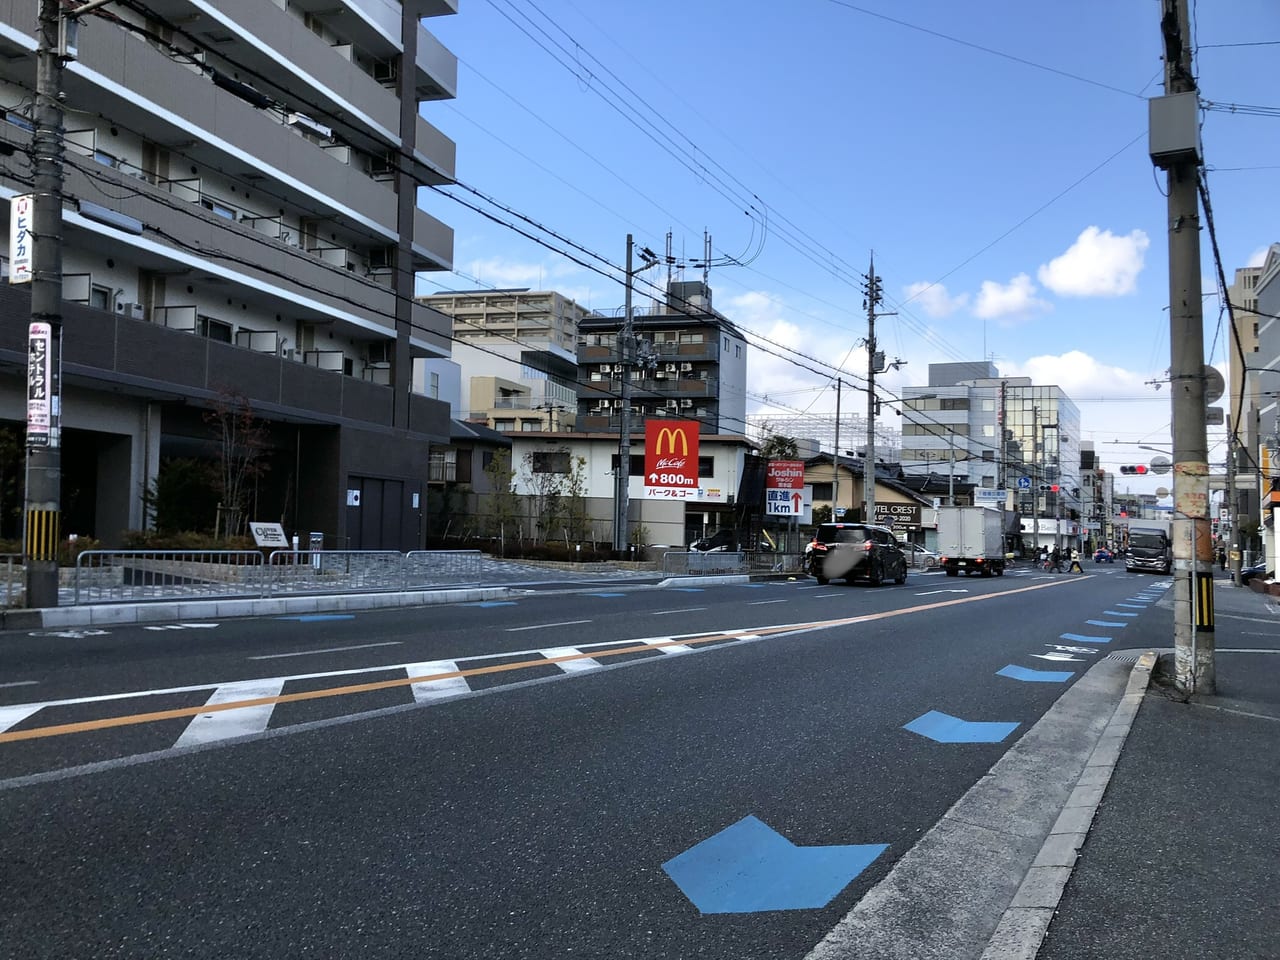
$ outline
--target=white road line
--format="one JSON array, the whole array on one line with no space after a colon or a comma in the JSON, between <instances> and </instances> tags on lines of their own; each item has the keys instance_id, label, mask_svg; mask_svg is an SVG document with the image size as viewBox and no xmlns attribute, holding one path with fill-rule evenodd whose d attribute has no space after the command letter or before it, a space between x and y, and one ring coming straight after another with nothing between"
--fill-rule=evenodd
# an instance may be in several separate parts
<instances>
[{"instance_id":1,"label":"white road line","mask_svg":"<svg viewBox=\"0 0 1280 960\"><path fill-rule=\"evenodd\" d=\"M690 612L703 611L709 609L706 607L694 607L692 608L683 608L666 610L650 611L648 615L663 615L678 614Z\"/></svg>"},{"instance_id":2,"label":"white road line","mask_svg":"<svg viewBox=\"0 0 1280 960\"><path fill-rule=\"evenodd\" d=\"M506 628L506 632L516 632L571 625L583 624L593 622L590 620L576 620L570 621L530 625L513 628Z\"/></svg>"},{"instance_id":3,"label":"white road line","mask_svg":"<svg viewBox=\"0 0 1280 960\"><path fill-rule=\"evenodd\" d=\"M27 680L29 681L19 681L0 683L0 688L4 688L33 685L38 685L39 681Z\"/></svg>"},{"instance_id":4,"label":"white road line","mask_svg":"<svg viewBox=\"0 0 1280 960\"><path fill-rule=\"evenodd\" d=\"M581 656L584 651L575 647L558 647L545 649L539 652L548 658L563 657L579 657L578 659L568 660L554 664L566 673L582 672L600 668L602 664L597 660Z\"/></svg>"},{"instance_id":5,"label":"white road line","mask_svg":"<svg viewBox=\"0 0 1280 960\"><path fill-rule=\"evenodd\" d=\"M0 706L0 733L5 731L21 722L42 708L45 704L37 703L35 704L25 704L13 706Z\"/></svg>"},{"instance_id":6,"label":"white road line","mask_svg":"<svg viewBox=\"0 0 1280 960\"><path fill-rule=\"evenodd\" d=\"M267 729L275 704L270 703L198 715L193 718L174 745L180 747L211 743L235 737L261 733ZM280 695L285 680L278 678L234 682L218 687L206 702L206 706L263 698L272 698Z\"/></svg>"},{"instance_id":7,"label":"white road line","mask_svg":"<svg viewBox=\"0 0 1280 960\"><path fill-rule=\"evenodd\" d=\"M749 602L748 605L759 605L776 603L787 602L787 599L776 599L770 600Z\"/></svg>"},{"instance_id":8,"label":"white road line","mask_svg":"<svg viewBox=\"0 0 1280 960\"><path fill-rule=\"evenodd\" d=\"M688 645L678 644L664 646L655 646L661 653L671 655L689 653L694 649ZM657 639L648 642L652 645L667 643L668 641L664 639Z\"/></svg>"},{"instance_id":9,"label":"white road line","mask_svg":"<svg viewBox=\"0 0 1280 960\"><path fill-rule=\"evenodd\" d=\"M402 641L388 641L384 642L312 650L270 655L251 656L246 659L257 661L297 657L372 648L393 645L400 645Z\"/></svg>"},{"instance_id":10,"label":"white road line","mask_svg":"<svg viewBox=\"0 0 1280 960\"><path fill-rule=\"evenodd\" d=\"M821 594L816 594L812 599L828 598L831 597L844 595L848 595L848 591L838 591L836 592Z\"/></svg>"},{"instance_id":11,"label":"white road line","mask_svg":"<svg viewBox=\"0 0 1280 960\"><path fill-rule=\"evenodd\" d=\"M411 684L412 690L416 702L422 703L470 692L470 687L465 677L458 676L435 680L428 680ZM441 660L408 665L405 667L407 676L414 677L453 673L459 670L456 660Z\"/></svg>"}]
</instances>

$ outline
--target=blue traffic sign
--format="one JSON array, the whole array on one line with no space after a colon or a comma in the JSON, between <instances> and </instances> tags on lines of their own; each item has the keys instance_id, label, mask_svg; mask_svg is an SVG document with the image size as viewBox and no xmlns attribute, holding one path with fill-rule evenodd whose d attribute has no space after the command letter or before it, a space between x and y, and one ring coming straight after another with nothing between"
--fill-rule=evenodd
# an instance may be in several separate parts
<instances>
[{"instance_id":1,"label":"blue traffic sign","mask_svg":"<svg viewBox=\"0 0 1280 960\"><path fill-rule=\"evenodd\" d=\"M1020 489L1030 489L1031 485L1031 478L1026 476L1022 476L1017 479L1017 487Z\"/></svg>"},{"instance_id":2,"label":"blue traffic sign","mask_svg":"<svg viewBox=\"0 0 1280 960\"><path fill-rule=\"evenodd\" d=\"M887 848L887 844L842 845L798 847L757 818L749 815L663 864L663 869L702 914L745 913L778 910L823 908Z\"/></svg>"}]
</instances>

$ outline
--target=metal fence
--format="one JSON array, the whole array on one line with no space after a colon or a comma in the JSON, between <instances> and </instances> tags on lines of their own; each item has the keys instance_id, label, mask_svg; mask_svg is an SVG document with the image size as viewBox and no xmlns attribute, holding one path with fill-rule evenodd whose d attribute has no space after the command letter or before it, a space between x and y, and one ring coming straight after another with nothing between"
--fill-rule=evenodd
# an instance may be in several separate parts
<instances>
[{"instance_id":1,"label":"metal fence","mask_svg":"<svg viewBox=\"0 0 1280 960\"><path fill-rule=\"evenodd\" d=\"M670 551L663 555L663 575L667 577L739 574L748 574L751 569L751 564L746 553L740 552L716 551L707 552L699 551L682 552Z\"/></svg>"},{"instance_id":2,"label":"metal fence","mask_svg":"<svg viewBox=\"0 0 1280 960\"><path fill-rule=\"evenodd\" d=\"M211 550L207 551L161 550L157 551L84 551L78 555L70 587L59 600L75 605L173 600L256 598L293 595L358 592L386 592L442 586L479 585L482 555L479 551L369 551L349 550L275 551L265 558L260 551Z\"/></svg>"},{"instance_id":3,"label":"metal fence","mask_svg":"<svg viewBox=\"0 0 1280 960\"><path fill-rule=\"evenodd\" d=\"M19 606L25 595L25 569L22 564L23 559L21 554L0 554L0 574L3 578L4 583L3 592L3 607Z\"/></svg>"}]
</instances>

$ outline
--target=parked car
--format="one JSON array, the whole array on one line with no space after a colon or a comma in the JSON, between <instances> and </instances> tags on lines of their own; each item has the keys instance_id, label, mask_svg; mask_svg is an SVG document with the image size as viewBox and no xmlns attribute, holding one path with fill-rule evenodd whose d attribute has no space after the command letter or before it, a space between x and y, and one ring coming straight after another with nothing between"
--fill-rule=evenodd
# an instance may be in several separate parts
<instances>
[{"instance_id":1,"label":"parked car","mask_svg":"<svg viewBox=\"0 0 1280 960\"><path fill-rule=\"evenodd\" d=\"M886 580L893 580L900 585L906 582L908 562L892 530L886 527L857 523L823 523L818 527L812 567L818 583L823 586L834 579L843 579L850 584L856 579L866 579L871 586L878 586Z\"/></svg>"},{"instance_id":2,"label":"parked car","mask_svg":"<svg viewBox=\"0 0 1280 960\"><path fill-rule=\"evenodd\" d=\"M1111 563L1115 563L1115 556L1113 552L1106 548L1098 548L1093 555L1093 560L1096 564L1104 562Z\"/></svg>"},{"instance_id":3,"label":"parked car","mask_svg":"<svg viewBox=\"0 0 1280 960\"><path fill-rule=\"evenodd\" d=\"M1242 585L1247 584L1254 579L1269 580L1274 579L1274 575L1267 571L1265 561L1251 566L1242 568L1240 575L1240 581Z\"/></svg>"},{"instance_id":4,"label":"parked car","mask_svg":"<svg viewBox=\"0 0 1280 960\"><path fill-rule=\"evenodd\" d=\"M723 529L708 537L700 538L691 543L688 549L692 552L715 552L736 551L740 549L746 549L746 544L740 545L735 531L728 529ZM765 533L761 538L756 549L761 552L774 552L775 546Z\"/></svg>"},{"instance_id":5,"label":"parked car","mask_svg":"<svg viewBox=\"0 0 1280 960\"><path fill-rule=\"evenodd\" d=\"M901 547L907 557L909 564L914 568L932 569L940 564L938 555L919 544L911 543L902 543Z\"/></svg>"}]
</instances>

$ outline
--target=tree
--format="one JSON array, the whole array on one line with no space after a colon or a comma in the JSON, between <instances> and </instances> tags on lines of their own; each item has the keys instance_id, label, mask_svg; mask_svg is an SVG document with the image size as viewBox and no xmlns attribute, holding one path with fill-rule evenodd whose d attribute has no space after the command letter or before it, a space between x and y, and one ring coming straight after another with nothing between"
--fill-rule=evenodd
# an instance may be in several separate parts
<instances>
[{"instance_id":1,"label":"tree","mask_svg":"<svg viewBox=\"0 0 1280 960\"><path fill-rule=\"evenodd\" d=\"M760 456L765 459L795 460L799 458L798 445L796 438L774 433L767 436L760 448Z\"/></svg>"},{"instance_id":2,"label":"tree","mask_svg":"<svg viewBox=\"0 0 1280 960\"><path fill-rule=\"evenodd\" d=\"M513 487L515 472L511 464L511 454L509 450L497 450L484 468L491 492L487 494L488 508L488 535L499 538L500 543L505 541L506 536L514 531L520 516L520 500Z\"/></svg>"},{"instance_id":3,"label":"tree","mask_svg":"<svg viewBox=\"0 0 1280 960\"><path fill-rule=\"evenodd\" d=\"M565 507L564 496L566 477L571 474L570 455L567 448L562 447L553 451L529 451L523 458L524 481L531 494L530 506L539 540L546 540L556 535L560 529Z\"/></svg>"},{"instance_id":4,"label":"tree","mask_svg":"<svg viewBox=\"0 0 1280 960\"><path fill-rule=\"evenodd\" d=\"M206 532L216 525L217 480L213 465L206 461L187 458L171 458L161 462L158 472L144 498L144 505L155 529L158 533Z\"/></svg>"},{"instance_id":5,"label":"tree","mask_svg":"<svg viewBox=\"0 0 1280 960\"><path fill-rule=\"evenodd\" d=\"M241 532L248 506L248 494L254 481L266 471L268 465L263 458L268 442L269 433L266 425L255 417L248 398L238 391L220 387L213 402L213 409L205 414L205 421L212 426L220 444L218 453L216 487L219 499L215 536L231 536Z\"/></svg>"},{"instance_id":6,"label":"tree","mask_svg":"<svg viewBox=\"0 0 1280 960\"><path fill-rule=\"evenodd\" d=\"M587 498L586 458L579 456L574 461L572 470L566 482L564 494L567 535L570 541L580 542L587 537L589 524Z\"/></svg>"}]
</instances>

